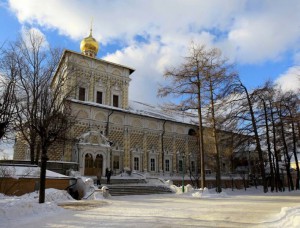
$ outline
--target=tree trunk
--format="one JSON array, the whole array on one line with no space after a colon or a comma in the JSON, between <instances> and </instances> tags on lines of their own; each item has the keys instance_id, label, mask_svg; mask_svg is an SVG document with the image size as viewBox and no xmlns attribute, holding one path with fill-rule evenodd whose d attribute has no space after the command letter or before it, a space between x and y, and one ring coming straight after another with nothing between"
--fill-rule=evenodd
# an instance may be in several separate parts
<instances>
[{"instance_id":1,"label":"tree trunk","mask_svg":"<svg viewBox=\"0 0 300 228\"><path fill-rule=\"evenodd\" d=\"M265 171L264 164L263 153L261 148L260 141L257 129L254 113L252 106L252 103L246 87L242 84L241 85L244 89L246 94L249 107L249 111L251 116L251 120L254 134L256 143L256 148L258 152L259 158L259 162L260 172L262 179L264 191L264 193L268 192L268 189L265 176Z\"/></svg>"},{"instance_id":2,"label":"tree trunk","mask_svg":"<svg viewBox=\"0 0 300 228\"><path fill-rule=\"evenodd\" d=\"M202 101L201 92L201 85L200 72L196 72L198 73L197 78L198 83L197 84L197 103L198 107L197 108L198 112L199 128L199 144L200 160L201 184L201 188L204 189L206 185L205 176L205 168L204 153L203 128L202 112L202 108L201 99ZM199 69L198 62L197 63L197 69Z\"/></svg>"},{"instance_id":3,"label":"tree trunk","mask_svg":"<svg viewBox=\"0 0 300 228\"><path fill-rule=\"evenodd\" d=\"M43 145L42 148L41 164L40 173L40 182L39 199L39 203L44 203L45 201L45 190L46 180L46 176L47 160L48 160L47 153L47 147Z\"/></svg>"},{"instance_id":4,"label":"tree trunk","mask_svg":"<svg viewBox=\"0 0 300 228\"><path fill-rule=\"evenodd\" d=\"M270 102L271 120L272 125L273 139L273 145L275 160L275 178L276 192L279 187L279 191L282 191L283 187L282 182L280 177L279 162L277 146L276 133L275 125L274 116L273 108L271 102Z\"/></svg>"},{"instance_id":5,"label":"tree trunk","mask_svg":"<svg viewBox=\"0 0 300 228\"><path fill-rule=\"evenodd\" d=\"M199 124L199 143L200 159L201 183L201 188L204 189L206 185L205 176L205 167L204 154L204 150L203 133L202 116L201 103L198 107Z\"/></svg>"},{"instance_id":6,"label":"tree trunk","mask_svg":"<svg viewBox=\"0 0 300 228\"><path fill-rule=\"evenodd\" d=\"M270 141L269 130L268 121L267 110L265 100L261 99L263 103L264 113L266 129L266 135L268 151L268 156L270 167L270 176L271 192L275 191L274 190L274 179L273 164L271 154L271 148Z\"/></svg>"},{"instance_id":7,"label":"tree trunk","mask_svg":"<svg viewBox=\"0 0 300 228\"><path fill-rule=\"evenodd\" d=\"M215 110L214 101L212 83L210 79L210 96L211 110L212 120L213 132L214 144L216 155L216 190L218 193L222 192L221 184L221 180L220 163L220 157L218 145L217 133L216 129Z\"/></svg>"},{"instance_id":8,"label":"tree trunk","mask_svg":"<svg viewBox=\"0 0 300 228\"><path fill-rule=\"evenodd\" d=\"M285 133L284 128L284 124L282 118L281 106L280 108L279 106L279 117L281 130L281 134L283 145L285 157L285 161L286 167L287 177L289 185L289 190L294 190L294 186L290 170L290 157L288 153L288 149L286 141Z\"/></svg>"},{"instance_id":9,"label":"tree trunk","mask_svg":"<svg viewBox=\"0 0 300 228\"><path fill-rule=\"evenodd\" d=\"M299 172L299 167L297 153L297 138L296 134L294 121L295 119L289 107L287 106L286 108L288 109L290 116L291 120L292 132L293 148L293 155L295 159L296 169L297 174L296 181L296 190L299 190L299 179L300 181Z\"/></svg>"}]
</instances>

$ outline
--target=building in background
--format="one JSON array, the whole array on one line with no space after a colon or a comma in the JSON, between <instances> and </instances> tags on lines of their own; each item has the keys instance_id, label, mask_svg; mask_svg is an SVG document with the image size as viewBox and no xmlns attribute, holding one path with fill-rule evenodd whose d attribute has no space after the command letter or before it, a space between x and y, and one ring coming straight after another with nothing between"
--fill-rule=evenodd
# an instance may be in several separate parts
<instances>
[{"instance_id":1,"label":"building in background","mask_svg":"<svg viewBox=\"0 0 300 228\"><path fill-rule=\"evenodd\" d=\"M190 114L180 113L171 113L154 106L135 101L128 101L129 85L131 77L135 70L129 67L96 58L99 48L99 44L92 36L92 29L90 35L81 42L81 54L66 49L62 56L56 73L53 78L52 86L64 86L66 91L73 90L69 99L73 114L78 119L70 131L66 141L55 143L48 154L50 161L69 162L77 163L81 175L96 176L100 169L104 176L106 168L111 168L115 174L127 170L145 173L149 175L178 175L189 170L195 173L199 171L199 143L195 133L197 132L197 117ZM215 160L209 143L212 139L209 129L205 129L205 145L207 153L207 170L214 170ZM14 160L24 160L29 159L28 147L19 139L14 148ZM224 172L229 172L230 166L229 161L225 155L231 152L230 148L220 149L223 154L221 167ZM65 77L68 81L63 85L58 85L58 77Z\"/></svg>"}]
</instances>

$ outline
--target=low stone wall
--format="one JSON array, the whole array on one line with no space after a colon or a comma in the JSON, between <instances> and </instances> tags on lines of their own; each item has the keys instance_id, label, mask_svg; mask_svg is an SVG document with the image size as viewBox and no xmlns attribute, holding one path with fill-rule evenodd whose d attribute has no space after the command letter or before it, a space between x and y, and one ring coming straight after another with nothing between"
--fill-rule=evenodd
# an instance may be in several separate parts
<instances>
[{"instance_id":1,"label":"low stone wall","mask_svg":"<svg viewBox=\"0 0 300 228\"><path fill-rule=\"evenodd\" d=\"M65 175L67 175L67 171L71 169L77 171L78 169L78 163L72 162L53 161L48 161L47 164L47 170L51 170L51 171L59 173ZM12 164L10 165L16 164L21 165L19 164L28 165L32 164L27 160L0 160L0 164ZM39 161L39 165L40 167L40 163Z\"/></svg>"},{"instance_id":2,"label":"low stone wall","mask_svg":"<svg viewBox=\"0 0 300 228\"><path fill-rule=\"evenodd\" d=\"M14 195L19 196L28 193L36 191L39 189L39 178L20 178L16 179L8 177L8 178L3 177L5 178L0 178L0 193L2 193L6 195ZM67 188L67 187L71 185L71 177L70 179L66 178L68 179L46 179L46 188L53 188L63 190Z\"/></svg>"}]
</instances>

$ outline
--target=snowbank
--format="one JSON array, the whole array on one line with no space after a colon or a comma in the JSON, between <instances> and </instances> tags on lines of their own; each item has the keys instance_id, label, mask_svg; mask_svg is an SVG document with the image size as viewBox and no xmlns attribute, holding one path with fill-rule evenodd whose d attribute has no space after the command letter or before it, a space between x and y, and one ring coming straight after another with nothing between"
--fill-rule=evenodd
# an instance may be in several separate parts
<instances>
[{"instance_id":1,"label":"snowbank","mask_svg":"<svg viewBox=\"0 0 300 228\"><path fill-rule=\"evenodd\" d=\"M2 194L0 196L0 221L3 220L10 219L8 220L15 219L19 219L23 217L39 216L43 214L56 213L65 209L57 206L57 202L69 201L74 199L65 191L63 190L50 189L46 189L45 194L45 203L41 204L38 203L39 197L37 192L30 193L19 197L14 196L12 197L6 196Z\"/></svg>"},{"instance_id":2,"label":"snowbank","mask_svg":"<svg viewBox=\"0 0 300 228\"><path fill-rule=\"evenodd\" d=\"M170 185L170 187L174 193L175 192L177 194L190 193L194 191L194 188L189 184L185 186L184 187L184 192L182 192L182 186L179 187L175 185Z\"/></svg>"},{"instance_id":3,"label":"snowbank","mask_svg":"<svg viewBox=\"0 0 300 228\"><path fill-rule=\"evenodd\" d=\"M280 210L282 211L272 219L266 222L266 224L276 224L277 227L299 227L300 221L300 207L284 207Z\"/></svg>"},{"instance_id":4,"label":"snowbank","mask_svg":"<svg viewBox=\"0 0 300 228\"><path fill-rule=\"evenodd\" d=\"M68 211L56 205L64 202L73 203L70 195L65 191L53 189L46 189L46 196L44 204L38 204L38 193L35 192L18 197L11 197L0 194L0 223L7 227L11 224L16 225L34 218L38 219L42 219L52 214L59 214ZM232 199L236 201L242 196L247 194L250 195L259 195L266 197L271 194L278 195L284 195L297 196L300 194L296 192L271 193L263 194L261 188L251 188L246 191L242 190L237 190L233 191L230 189L226 189L220 194L215 193L215 189L193 189L190 185L185 186L185 192L182 194L182 187L177 187L173 184L172 187L177 194L171 196L181 198L179 197L201 198L213 198L232 197ZM283 207L280 213L275 215L271 219L260 224L263 227L297 227L300 223L300 206L294 207ZM129 203L135 196L126 196L126 202ZM99 198L103 199L103 195L95 195L95 198ZM162 203L162 207L166 208L171 207ZM67 219L68 213L65 214ZM121 222L118 226L122 226ZM154 195L149 197L155 197ZM158 197L164 197L163 195ZM250 202L252 198L249 198ZM129 207L128 210L132 210Z\"/></svg>"},{"instance_id":5,"label":"snowbank","mask_svg":"<svg viewBox=\"0 0 300 228\"><path fill-rule=\"evenodd\" d=\"M208 188L200 189L195 189L190 185L189 184L184 187L184 192L182 192L182 186L178 187L174 185L171 185L170 188L177 194L183 194L185 198L186 197L205 198L225 198L229 197L227 193L223 191L224 192L218 193L213 193L213 190L209 190Z\"/></svg>"}]
</instances>

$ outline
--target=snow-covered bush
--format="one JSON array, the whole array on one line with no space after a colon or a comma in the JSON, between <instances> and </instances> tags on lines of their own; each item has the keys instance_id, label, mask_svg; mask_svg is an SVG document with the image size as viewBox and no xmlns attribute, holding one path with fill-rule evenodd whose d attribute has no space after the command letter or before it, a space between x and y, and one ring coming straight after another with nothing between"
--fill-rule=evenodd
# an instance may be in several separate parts
<instances>
[{"instance_id":1,"label":"snow-covered bush","mask_svg":"<svg viewBox=\"0 0 300 228\"><path fill-rule=\"evenodd\" d=\"M103 196L104 198L108 198L111 197L111 196L109 192L109 188L107 186L103 186L102 189Z\"/></svg>"},{"instance_id":2,"label":"snow-covered bush","mask_svg":"<svg viewBox=\"0 0 300 228\"><path fill-rule=\"evenodd\" d=\"M166 182L169 186L173 185L173 181L171 180L167 180Z\"/></svg>"},{"instance_id":3,"label":"snow-covered bush","mask_svg":"<svg viewBox=\"0 0 300 228\"><path fill-rule=\"evenodd\" d=\"M185 192L189 192L194 191L194 188L189 184L185 186Z\"/></svg>"},{"instance_id":4,"label":"snow-covered bush","mask_svg":"<svg viewBox=\"0 0 300 228\"><path fill-rule=\"evenodd\" d=\"M124 171L127 175L131 175L132 172L130 168L126 167L124 167Z\"/></svg>"}]
</instances>

